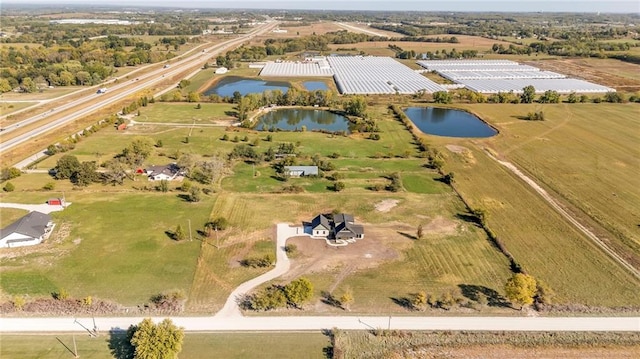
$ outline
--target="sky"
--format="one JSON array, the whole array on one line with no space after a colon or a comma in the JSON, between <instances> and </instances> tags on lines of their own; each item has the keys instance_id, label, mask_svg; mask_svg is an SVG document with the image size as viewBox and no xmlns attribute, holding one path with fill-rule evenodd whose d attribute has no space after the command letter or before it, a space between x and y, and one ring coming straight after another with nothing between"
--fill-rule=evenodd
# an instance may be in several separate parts
<instances>
[{"instance_id":1,"label":"sky","mask_svg":"<svg viewBox=\"0 0 640 359\"><path fill-rule=\"evenodd\" d=\"M425 11L454 11L459 12L466 11L535 12L595 12L640 13L640 0L614 0L610 1L602 0L527 0L523 1L515 0L506 1L466 0L388 0L384 1L374 0L287 0L283 1L275 0L252 1L248 0L197 0L193 1L157 0L110 0L106 2L102 0L0 0L1 3L38 4L75 4L141 6L159 6L189 8L233 8L288 9L341 10L393 10L404 11L408 10Z\"/></svg>"}]
</instances>

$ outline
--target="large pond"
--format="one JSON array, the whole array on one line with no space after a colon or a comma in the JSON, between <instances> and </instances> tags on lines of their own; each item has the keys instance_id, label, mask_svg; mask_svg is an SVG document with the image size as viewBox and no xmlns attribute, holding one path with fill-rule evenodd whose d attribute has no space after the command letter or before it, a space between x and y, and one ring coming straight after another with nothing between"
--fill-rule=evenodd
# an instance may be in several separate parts
<instances>
[{"instance_id":1,"label":"large pond","mask_svg":"<svg viewBox=\"0 0 640 359\"><path fill-rule=\"evenodd\" d=\"M329 89L326 83L322 81L305 81L304 83L303 81L303 85L307 91L323 90L327 90Z\"/></svg>"},{"instance_id":2,"label":"large pond","mask_svg":"<svg viewBox=\"0 0 640 359\"><path fill-rule=\"evenodd\" d=\"M268 90L280 90L285 94L289 88L289 84L285 82L265 81L257 79L251 79L232 76L228 76L215 83L212 87L208 88L204 93L204 95L209 95L216 94L225 97L232 97L234 92L239 91L243 96L250 93L262 93Z\"/></svg>"},{"instance_id":3,"label":"large pond","mask_svg":"<svg viewBox=\"0 0 640 359\"><path fill-rule=\"evenodd\" d=\"M428 107L409 107L404 112L411 120L422 132L439 136L479 138L491 137L497 134L497 131L491 127L474 115L464 111L451 109Z\"/></svg>"},{"instance_id":4,"label":"large pond","mask_svg":"<svg viewBox=\"0 0 640 359\"><path fill-rule=\"evenodd\" d=\"M343 131L348 133L350 123L346 117L326 110L300 109L278 109L269 112L259 118L256 128L257 130L266 131L272 129L276 129L290 131L301 130L303 126L309 131L318 130L337 132Z\"/></svg>"}]
</instances>

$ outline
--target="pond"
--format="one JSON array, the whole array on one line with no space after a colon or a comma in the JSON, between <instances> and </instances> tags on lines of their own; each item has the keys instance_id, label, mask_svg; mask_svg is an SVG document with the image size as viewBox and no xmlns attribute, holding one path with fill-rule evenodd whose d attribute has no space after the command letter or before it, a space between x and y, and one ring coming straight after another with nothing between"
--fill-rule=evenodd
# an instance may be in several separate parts
<instances>
[{"instance_id":1,"label":"pond","mask_svg":"<svg viewBox=\"0 0 640 359\"><path fill-rule=\"evenodd\" d=\"M329 89L326 83L322 81L305 81L307 82L303 82L303 85L307 91L323 90L327 90Z\"/></svg>"},{"instance_id":2,"label":"pond","mask_svg":"<svg viewBox=\"0 0 640 359\"><path fill-rule=\"evenodd\" d=\"M474 115L464 111L451 109L428 107L409 107L404 112L411 120L422 132L439 136L456 137L482 138L491 137L497 134L497 131L491 127Z\"/></svg>"},{"instance_id":3,"label":"pond","mask_svg":"<svg viewBox=\"0 0 640 359\"><path fill-rule=\"evenodd\" d=\"M344 116L325 110L301 109L278 109L269 112L259 118L256 129L262 131L267 131L271 129L276 129L288 131L301 130L303 126L309 131L320 130L334 132L343 131L349 133L349 120Z\"/></svg>"},{"instance_id":4,"label":"pond","mask_svg":"<svg viewBox=\"0 0 640 359\"><path fill-rule=\"evenodd\" d=\"M290 87L288 83L284 82L266 81L258 79L252 79L233 76L228 76L215 83L214 85L206 90L203 94L208 96L214 94L225 97L232 97L234 92L236 91L240 92L243 96L250 93L262 93L268 90L280 90L284 93L286 93Z\"/></svg>"}]
</instances>

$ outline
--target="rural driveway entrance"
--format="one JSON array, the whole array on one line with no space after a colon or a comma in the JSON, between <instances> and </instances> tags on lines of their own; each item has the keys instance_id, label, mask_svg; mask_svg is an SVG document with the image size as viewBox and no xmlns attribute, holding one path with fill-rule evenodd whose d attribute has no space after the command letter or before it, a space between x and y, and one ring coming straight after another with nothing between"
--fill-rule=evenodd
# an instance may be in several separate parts
<instances>
[{"instance_id":1,"label":"rural driveway entrance","mask_svg":"<svg viewBox=\"0 0 640 359\"><path fill-rule=\"evenodd\" d=\"M68 206L72 204L68 201L65 206L58 205L38 204L31 204L5 203L0 203L0 208L10 208L21 209L29 211L36 211L47 214L52 212L65 210L64 209Z\"/></svg>"},{"instance_id":2,"label":"rural driveway entrance","mask_svg":"<svg viewBox=\"0 0 640 359\"><path fill-rule=\"evenodd\" d=\"M215 316L215 318L243 318L238 305L238 299L259 285L285 274L290 269L290 261L286 254L285 247L287 239L294 236L308 236L304 232L303 227L292 227L285 223L281 223L276 225L276 264L274 269L242 284L235 289L229 296L224 306Z\"/></svg>"}]
</instances>

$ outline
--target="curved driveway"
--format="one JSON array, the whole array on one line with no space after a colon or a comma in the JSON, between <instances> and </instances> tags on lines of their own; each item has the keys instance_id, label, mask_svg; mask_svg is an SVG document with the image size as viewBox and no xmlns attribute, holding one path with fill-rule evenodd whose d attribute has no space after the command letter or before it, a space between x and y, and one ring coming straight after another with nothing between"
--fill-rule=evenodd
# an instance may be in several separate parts
<instances>
[{"instance_id":1,"label":"curved driveway","mask_svg":"<svg viewBox=\"0 0 640 359\"><path fill-rule=\"evenodd\" d=\"M287 239L294 236L305 235L302 227L292 227L285 223L281 223L276 225L276 264L274 269L242 284L233 291L228 298L224 306L215 316L215 318L238 318L242 317L238 304L238 300L245 294L249 292L254 288L262 284L278 277L286 273L290 267L290 261L286 254L285 247Z\"/></svg>"},{"instance_id":2,"label":"curved driveway","mask_svg":"<svg viewBox=\"0 0 640 359\"><path fill-rule=\"evenodd\" d=\"M224 306L215 316L193 317L171 317L174 323L188 331L279 331L318 330L334 328L357 330L376 329L423 330L508 331L617 331L640 332L640 317L463 317L343 316L289 316L243 317L237 305L237 298L252 289L287 272L291 265L284 249L287 239L293 236L305 235L301 227L291 227L287 224L277 224L277 262L275 268L260 276L242 284L232 292ZM111 330L126 330L129 326L139 323L144 317L111 317L89 318L54 317L52 318L0 318L0 332L16 332L20 333L39 332L93 332L94 328L99 334ZM154 321L159 322L166 317L153 317Z\"/></svg>"}]
</instances>

